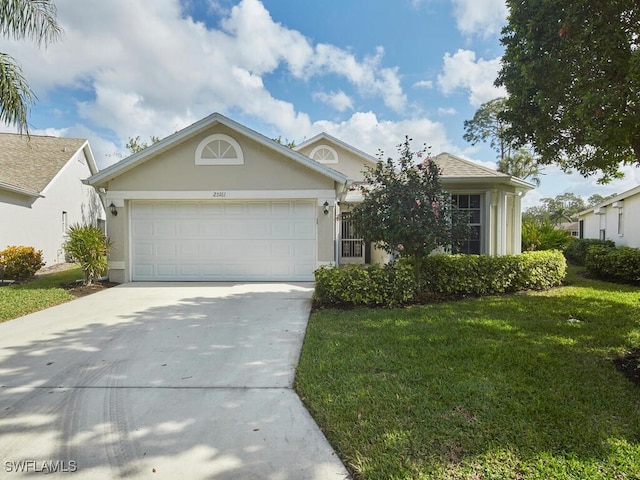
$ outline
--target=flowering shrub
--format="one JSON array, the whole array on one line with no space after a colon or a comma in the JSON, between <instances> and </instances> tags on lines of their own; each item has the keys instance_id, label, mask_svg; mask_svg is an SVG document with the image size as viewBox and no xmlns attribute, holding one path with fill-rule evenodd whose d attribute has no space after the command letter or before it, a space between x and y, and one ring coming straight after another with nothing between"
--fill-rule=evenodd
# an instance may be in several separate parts
<instances>
[{"instance_id":1,"label":"flowering shrub","mask_svg":"<svg viewBox=\"0 0 640 480\"><path fill-rule=\"evenodd\" d=\"M420 303L467 296L478 296L520 291L531 289L542 290L560 285L566 273L566 260L560 251L539 251L513 255L492 257L485 255L432 255L417 260L405 259L385 265L359 265L340 268L332 267L321 267L315 271L316 285L314 300L319 305L397 306L413 303Z\"/></svg>"},{"instance_id":2,"label":"flowering shrub","mask_svg":"<svg viewBox=\"0 0 640 480\"><path fill-rule=\"evenodd\" d=\"M42 259L42 250L36 251L33 247L19 246L9 246L4 250L0 252L0 267L4 267L4 278L12 279L15 281L22 281L33 277L35 274L45 263Z\"/></svg>"}]
</instances>

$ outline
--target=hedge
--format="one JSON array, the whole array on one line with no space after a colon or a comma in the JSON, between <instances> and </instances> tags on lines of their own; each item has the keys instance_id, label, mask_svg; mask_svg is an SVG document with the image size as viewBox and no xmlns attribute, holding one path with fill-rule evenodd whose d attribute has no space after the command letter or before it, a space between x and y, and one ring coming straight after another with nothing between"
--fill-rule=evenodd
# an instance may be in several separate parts
<instances>
[{"instance_id":1,"label":"hedge","mask_svg":"<svg viewBox=\"0 0 640 480\"><path fill-rule=\"evenodd\" d=\"M606 280L624 283L630 283L637 284L640 280L640 249L628 247L617 247L593 246L588 249L585 258L585 266L588 272L593 276Z\"/></svg>"},{"instance_id":2,"label":"hedge","mask_svg":"<svg viewBox=\"0 0 640 480\"><path fill-rule=\"evenodd\" d=\"M566 258L570 263L581 266L585 266L586 257L588 250L592 247L606 247L610 248L615 247L615 243L610 240L588 239L576 239L568 245L564 250L564 254Z\"/></svg>"},{"instance_id":3,"label":"hedge","mask_svg":"<svg viewBox=\"0 0 640 480\"><path fill-rule=\"evenodd\" d=\"M333 305L394 306L466 296L476 296L521 291L529 289L544 290L560 284L565 276L567 262L560 251L536 251L515 255L500 256L474 255L434 255L423 258L416 264L405 260L385 265L348 266L340 268L325 265L315 271L316 284L314 300L317 305Z\"/></svg>"}]
</instances>

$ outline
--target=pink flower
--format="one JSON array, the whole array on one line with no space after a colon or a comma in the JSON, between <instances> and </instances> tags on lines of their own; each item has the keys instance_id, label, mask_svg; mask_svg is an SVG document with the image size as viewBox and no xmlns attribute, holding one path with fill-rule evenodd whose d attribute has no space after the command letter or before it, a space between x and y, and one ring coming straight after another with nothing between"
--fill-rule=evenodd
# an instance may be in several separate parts
<instances>
[{"instance_id":1,"label":"pink flower","mask_svg":"<svg viewBox=\"0 0 640 480\"><path fill-rule=\"evenodd\" d=\"M432 206L435 210L436 209L439 207L439 202L435 201L432 202Z\"/></svg>"},{"instance_id":2,"label":"pink flower","mask_svg":"<svg viewBox=\"0 0 640 480\"><path fill-rule=\"evenodd\" d=\"M397 250L401 252L402 251L404 250L404 246L402 244L398 244L397 246Z\"/></svg>"},{"instance_id":3,"label":"pink flower","mask_svg":"<svg viewBox=\"0 0 640 480\"><path fill-rule=\"evenodd\" d=\"M417 152L417 156L418 158L422 158L422 152Z\"/></svg>"},{"instance_id":4,"label":"pink flower","mask_svg":"<svg viewBox=\"0 0 640 480\"><path fill-rule=\"evenodd\" d=\"M417 206L420 206L421 205L421 201L418 199L415 201Z\"/></svg>"}]
</instances>

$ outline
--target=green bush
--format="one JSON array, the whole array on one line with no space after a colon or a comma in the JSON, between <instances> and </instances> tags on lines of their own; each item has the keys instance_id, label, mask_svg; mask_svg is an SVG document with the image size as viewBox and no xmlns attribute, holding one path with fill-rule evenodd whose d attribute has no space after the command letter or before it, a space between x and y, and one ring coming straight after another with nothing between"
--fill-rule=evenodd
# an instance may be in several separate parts
<instances>
[{"instance_id":1,"label":"green bush","mask_svg":"<svg viewBox=\"0 0 640 480\"><path fill-rule=\"evenodd\" d=\"M565 277L566 269L566 261L561 252L554 250L525 252L519 255L492 256L484 255L434 255L422 259L420 264L421 286L421 293L428 297L476 296L528 290L543 290L559 285Z\"/></svg>"},{"instance_id":2,"label":"green bush","mask_svg":"<svg viewBox=\"0 0 640 480\"><path fill-rule=\"evenodd\" d=\"M540 251L513 255L492 257L485 255L434 255L423 258L415 263L405 260L385 265L350 266L341 268L331 267L322 267L315 271L316 283L314 298L317 304L330 305L396 306L412 303L439 300L455 297L488 295L532 289L543 290L559 285L565 276L567 262L560 251Z\"/></svg>"},{"instance_id":3,"label":"green bush","mask_svg":"<svg viewBox=\"0 0 640 480\"><path fill-rule=\"evenodd\" d=\"M585 259L588 251L592 246L607 247L611 248L615 247L615 243L610 240L588 239L576 239L565 247L564 254L566 258L570 263L581 266L585 266Z\"/></svg>"},{"instance_id":4,"label":"green bush","mask_svg":"<svg viewBox=\"0 0 640 480\"><path fill-rule=\"evenodd\" d=\"M106 273L108 265L107 256L108 251L111 247L111 243L102 230L97 227L90 225L85 225L75 224L70 227L68 232L69 238L64 245L65 250L69 258L72 262L79 263L83 272L85 285L90 285L102 275Z\"/></svg>"},{"instance_id":5,"label":"green bush","mask_svg":"<svg viewBox=\"0 0 640 480\"><path fill-rule=\"evenodd\" d=\"M4 278L11 279L15 281L22 281L32 278L39 269L46 264L42 259L42 250L36 251L34 247L18 246L8 246L6 249L0 252L0 267L4 267Z\"/></svg>"},{"instance_id":6,"label":"green bush","mask_svg":"<svg viewBox=\"0 0 640 480\"><path fill-rule=\"evenodd\" d=\"M391 263L382 266L377 264L367 265L350 265L340 268L333 266L322 266L315 271L316 287L315 285L314 300L318 303L324 305L396 306L411 303L415 297L416 283L413 267L405 263Z\"/></svg>"},{"instance_id":7,"label":"green bush","mask_svg":"<svg viewBox=\"0 0 640 480\"><path fill-rule=\"evenodd\" d=\"M523 221L522 228L522 251L553 250L562 250L569 245L573 243L574 239L569 231L557 228L554 224L549 221L543 221L532 220L528 221Z\"/></svg>"},{"instance_id":8,"label":"green bush","mask_svg":"<svg viewBox=\"0 0 640 480\"><path fill-rule=\"evenodd\" d=\"M584 264L587 270L590 274L596 277L607 280L624 283L636 283L640 282L640 249L628 247L592 246L587 251Z\"/></svg>"}]
</instances>

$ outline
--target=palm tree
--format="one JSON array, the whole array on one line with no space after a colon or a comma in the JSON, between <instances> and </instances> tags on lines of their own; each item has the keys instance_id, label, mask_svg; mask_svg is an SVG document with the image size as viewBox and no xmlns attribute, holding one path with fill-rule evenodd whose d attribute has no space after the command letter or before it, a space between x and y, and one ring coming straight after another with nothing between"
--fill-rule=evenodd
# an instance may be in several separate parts
<instances>
[{"instance_id":1,"label":"palm tree","mask_svg":"<svg viewBox=\"0 0 640 480\"><path fill-rule=\"evenodd\" d=\"M51 0L0 0L0 33L4 36L19 40L28 39L45 46L59 38L63 32L56 19L56 8ZM19 133L28 132L28 116L29 106L33 104L37 98L29 86L22 73L21 68L14 58L7 54L0 52L0 119L7 124L16 126Z\"/></svg>"},{"instance_id":2,"label":"palm tree","mask_svg":"<svg viewBox=\"0 0 640 480\"><path fill-rule=\"evenodd\" d=\"M524 180L530 179L535 185L539 187L541 182L540 175L543 175L540 167L531 151L525 148L521 148L512 156L506 156L499 160L497 170L500 172L514 176Z\"/></svg>"}]
</instances>

